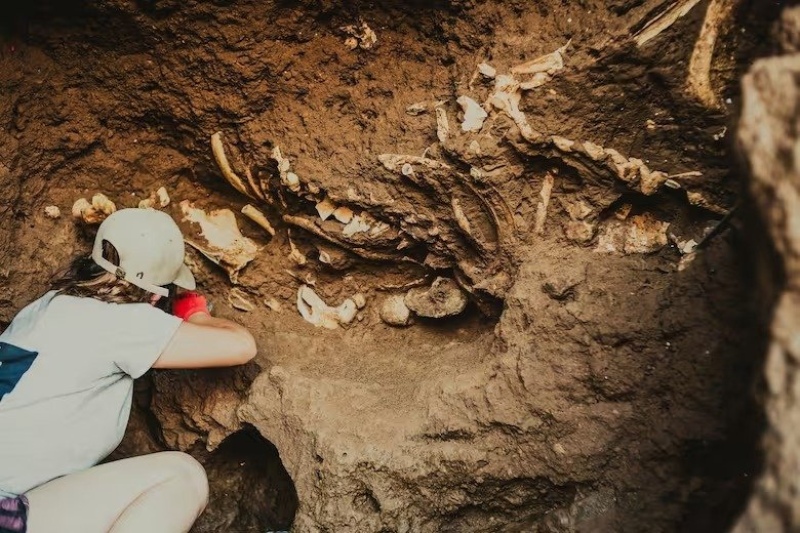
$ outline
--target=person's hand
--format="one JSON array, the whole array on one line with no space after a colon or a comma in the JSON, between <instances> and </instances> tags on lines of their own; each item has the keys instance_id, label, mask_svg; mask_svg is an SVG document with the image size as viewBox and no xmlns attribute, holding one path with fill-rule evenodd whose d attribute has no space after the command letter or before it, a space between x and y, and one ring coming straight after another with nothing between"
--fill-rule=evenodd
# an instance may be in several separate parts
<instances>
[{"instance_id":1,"label":"person's hand","mask_svg":"<svg viewBox=\"0 0 800 533\"><path fill-rule=\"evenodd\" d=\"M198 313L202 313L210 316L207 299L197 292L190 291L179 294L176 298L173 304L172 314L186 321L192 316Z\"/></svg>"}]
</instances>

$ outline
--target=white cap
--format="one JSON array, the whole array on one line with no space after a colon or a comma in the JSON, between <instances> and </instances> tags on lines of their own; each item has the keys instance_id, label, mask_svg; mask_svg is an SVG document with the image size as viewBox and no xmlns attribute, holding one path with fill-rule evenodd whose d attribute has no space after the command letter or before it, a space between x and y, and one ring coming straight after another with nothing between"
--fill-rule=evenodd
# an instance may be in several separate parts
<instances>
[{"instance_id":1,"label":"white cap","mask_svg":"<svg viewBox=\"0 0 800 533\"><path fill-rule=\"evenodd\" d=\"M195 278L184 262L185 248L182 234L176 223L168 214L154 209L127 208L116 211L102 222L96 235L92 254L92 258L99 266L134 285L152 293L167 297L169 293L165 285L172 284L190 290L195 290ZM119 266L103 258L103 241L108 241L118 252Z\"/></svg>"}]
</instances>

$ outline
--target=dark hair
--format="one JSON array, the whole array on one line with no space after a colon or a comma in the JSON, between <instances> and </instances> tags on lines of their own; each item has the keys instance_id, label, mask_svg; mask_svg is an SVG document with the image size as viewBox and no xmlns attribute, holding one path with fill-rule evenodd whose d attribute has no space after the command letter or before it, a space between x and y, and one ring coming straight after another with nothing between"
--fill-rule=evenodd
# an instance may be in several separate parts
<instances>
[{"instance_id":1,"label":"dark hair","mask_svg":"<svg viewBox=\"0 0 800 533\"><path fill-rule=\"evenodd\" d=\"M94 262L90 255L80 255L72 260L71 265L53 280L51 288L62 294L79 297L92 298L111 303L136 303L151 302L153 294L130 283L105 270ZM103 241L103 257L115 265L119 265L119 257L117 251L111 243ZM165 310L169 309L175 290L174 284L168 287L170 293L169 297L159 299L157 306Z\"/></svg>"}]
</instances>

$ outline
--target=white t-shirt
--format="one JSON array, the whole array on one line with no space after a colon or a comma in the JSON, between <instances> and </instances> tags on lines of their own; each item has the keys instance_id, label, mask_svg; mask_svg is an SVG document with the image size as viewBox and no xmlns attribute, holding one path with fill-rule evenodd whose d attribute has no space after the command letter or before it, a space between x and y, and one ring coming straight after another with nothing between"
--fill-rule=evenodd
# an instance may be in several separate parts
<instances>
[{"instance_id":1,"label":"white t-shirt","mask_svg":"<svg viewBox=\"0 0 800 533\"><path fill-rule=\"evenodd\" d=\"M38 354L30 365L14 385L0 400L0 490L20 494L55 478L91 467L108 455L122 440L130 412L134 379L141 376L154 364L177 330L182 320L147 304L111 304L88 298L79 298L51 292L22 309L0 338L0 342ZM3 375L3 362L0 356L0 379Z\"/></svg>"}]
</instances>

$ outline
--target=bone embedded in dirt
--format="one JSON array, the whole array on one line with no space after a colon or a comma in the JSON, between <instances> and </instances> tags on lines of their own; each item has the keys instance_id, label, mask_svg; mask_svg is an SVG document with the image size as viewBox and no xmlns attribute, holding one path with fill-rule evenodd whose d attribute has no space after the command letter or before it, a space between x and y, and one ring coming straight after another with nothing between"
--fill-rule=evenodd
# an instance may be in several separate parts
<instances>
[{"instance_id":1,"label":"bone embedded in dirt","mask_svg":"<svg viewBox=\"0 0 800 533\"><path fill-rule=\"evenodd\" d=\"M721 100L715 93L711 84L711 68L716 42L721 32L726 30L730 26L734 10L740 4L742 0L710 0L702 27L691 56L686 83L686 89L689 94L705 106L714 109L722 108Z\"/></svg>"},{"instance_id":2,"label":"bone embedded in dirt","mask_svg":"<svg viewBox=\"0 0 800 533\"><path fill-rule=\"evenodd\" d=\"M407 307L417 315L428 318L441 318L457 315L464 311L468 302L467 295L453 279L438 277L430 287L415 288L408 291L404 300Z\"/></svg>"},{"instance_id":3,"label":"bone embedded in dirt","mask_svg":"<svg viewBox=\"0 0 800 533\"><path fill-rule=\"evenodd\" d=\"M229 293L228 298L228 303L235 309L240 311L249 312L255 310L255 305L250 301L242 290L238 288L232 288Z\"/></svg>"},{"instance_id":4,"label":"bone embedded in dirt","mask_svg":"<svg viewBox=\"0 0 800 533\"><path fill-rule=\"evenodd\" d=\"M639 48L643 46L669 28L680 18L689 13L701 0L679 0L671 4L666 10L662 11L645 24L643 28L634 35L634 40Z\"/></svg>"},{"instance_id":5,"label":"bone embedded in dirt","mask_svg":"<svg viewBox=\"0 0 800 533\"><path fill-rule=\"evenodd\" d=\"M251 220L257 224L273 237L276 235L276 232L267 218L261 211L251 204L247 204L242 208L241 212Z\"/></svg>"},{"instance_id":6,"label":"bone embedded in dirt","mask_svg":"<svg viewBox=\"0 0 800 533\"><path fill-rule=\"evenodd\" d=\"M302 254L294 243L290 237L289 239L290 251L289 258L295 263L300 266L304 266L307 262L307 259L304 254Z\"/></svg>"},{"instance_id":7,"label":"bone embedded in dirt","mask_svg":"<svg viewBox=\"0 0 800 533\"><path fill-rule=\"evenodd\" d=\"M479 132L482 128L485 121L488 115L481 105L468 96L462 95L457 99L457 103L461 106L464 116L461 127L463 132Z\"/></svg>"},{"instance_id":8,"label":"bone embedded in dirt","mask_svg":"<svg viewBox=\"0 0 800 533\"><path fill-rule=\"evenodd\" d=\"M532 60L515 66L511 68L511 73L518 75L524 74L527 75L541 73L553 74L558 71L564 69L564 60L563 56L566 49L572 43L569 40L565 45L557 49L553 52L540 56Z\"/></svg>"},{"instance_id":9,"label":"bone embedded in dirt","mask_svg":"<svg viewBox=\"0 0 800 533\"><path fill-rule=\"evenodd\" d=\"M355 293L357 294L353 295L352 299L356 306L359 310L363 309L366 305L367 301L365 295L362 293Z\"/></svg>"},{"instance_id":10,"label":"bone embedded in dirt","mask_svg":"<svg viewBox=\"0 0 800 533\"><path fill-rule=\"evenodd\" d=\"M340 324L348 324L352 322L356 315L358 309L356 303L350 298L346 299L343 303L336 307L332 307L326 304L316 293L312 288L306 285L302 285L298 290L297 301L297 308L303 318L308 322L317 327L322 327L328 329L337 329Z\"/></svg>"},{"instance_id":11,"label":"bone embedded in dirt","mask_svg":"<svg viewBox=\"0 0 800 533\"><path fill-rule=\"evenodd\" d=\"M138 207L141 208L163 208L170 204L170 198L165 187L161 187L146 199L139 202Z\"/></svg>"},{"instance_id":12,"label":"bone embedded in dirt","mask_svg":"<svg viewBox=\"0 0 800 533\"><path fill-rule=\"evenodd\" d=\"M604 223L601 227L596 251L606 253L642 254L655 252L667 245L668 241L667 231L670 223L656 219L650 212L639 215L635 215L623 220L611 218Z\"/></svg>"},{"instance_id":13,"label":"bone embedded in dirt","mask_svg":"<svg viewBox=\"0 0 800 533\"><path fill-rule=\"evenodd\" d=\"M450 135L450 130L449 121L446 110L442 106L438 106L435 110L437 122L437 138L442 145L446 145Z\"/></svg>"},{"instance_id":14,"label":"bone embedded in dirt","mask_svg":"<svg viewBox=\"0 0 800 533\"><path fill-rule=\"evenodd\" d=\"M350 237L356 234L361 233L368 232L371 227L366 218L366 216L363 212L361 215L354 216L347 225L343 228L342 233L345 237Z\"/></svg>"},{"instance_id":15,"label":"bone embedded in dirt","mask_svg":"<svg viewBox=\"0 0 800 533\"><path fill-rule=\"evenodd\" d=\"M353 220L354 216L352 209L342 206L335 209L332 214L334 218L338 221L343 224L349 224Z\"/></svg>"},{"instance_id":16,"label":"bone embedded in dirt","mask_svg":"<svg viewBox=\"0 0 800 533\"><path fill-rule=\"evenodd\" d=\"M315 246L318 250L320 262L327 265L335 270L345 270L353 265L353 260L346 250L334 245L330 245L323 243L315 243Z\"/></svg>"},{"instance_id":17,"label":"bone embedded in dirt","mask_svg":"<svg viewBox=\"0 0 800 533\"><path fill-rule=\"evenodd\" d=\"M406 304L404 295L391 295L386 298L381 305L379 312L380 318L387 324L392 326L403 327L408 326L411 322L411 312Z\"/></svg>"},{"instance_id":18,"label":"bone embedded in dirt","mask_svg":"<svg viewBox=\"0 0 800 533\"><path fill-rule=\"evenodd\" d=\"M91 203L84 198L78 199L73 205L72 210L72 214L74 218L81 220L88 225L93 225L100 224L103 220L116 211L116 206L108 197L101 193L97 193L92 198Z\"/></svg>"},{"instance_id":19,"label":"bone embedded in dirt","mask_svg":"<svg viewBox=\"0 0 800 533\"><path fill-rule=\"evenodd\" d=\"M544 178L541 191L540 192L540 200L537 206L535 226L535 233L539 235L543 234L545 221L547 216L547 212L554 183L554 177L549 173L547 173Z\"/></svg>"},{"instance_id":20,"label":"bone embedded in dirt","mask_svg":"<svg viewBox=\"0 0 800 533\"><path fill-rule=\"evenodd\" d=\"M322 221L327 220L336 210L336 205L327 197L320 202L316 204L316 209L319 216Z\"/></svg>"},{"instance_id":21,"label":"bone embedded in dirt","mask_svg":"<svg viewBox=\"0 0 800 533\"><path fill-rule=\"evenodd\" d=\"M53 205L52 205L45 207L44 212L47 217L52 219L56 219L60 218L61 214L60 210L57 206Z\"/></svg>"},{"instance_id":22,"label":"bone embedded in dirt","mask_svg":"<svg viewBox=\"0 0 800 533\"><path fill-rule=\"evenodd\" d=\"M370 28L366 22L361 22L359 26L351 25L342 27L341 30L350 35L343 43L352 50L359 48L367 50L372 48L377 42L377 34Z\"/></svg>"},{"instance_id":23,"label":"bone embedded in dirt","mask_svg":"<svg viewBox=\"0 0 800 533\"><path fill-rule=\"evenodd\" d=\"M218 131L211 136L211 142L212 152L216 162L224 178L239 192L246 195L251 196L248 192L247 188L242 180L233 170L226 155L222 137L222 132Z\"/></svg>"},{"instance_id":24,"label":"bone embedded in dirt","mask_svg":"<svg viewBox=\"0 0 800 533\"><path fill-rule=\"evenodd\" d=\"M258 247L254 241L242 235L238 227L234 213L228 209L220 209L207 213L202 209L194 207L189 200L184 200L179 205L184 216L183 220L192 223L192 228L199 227L199 232L185 238L186 242L210 260L224 269L233 283L237 282L239 272L254 259L258 251Z\"/></svg>"},{"instance_id":25,"label":"bone embedded in dirt","mask_svg":"<svg viewBox=\"0 0 800 533\"><path fill-rule=\"evenodd\" d=\"M274 312L279 312L283 309L281 305L277 299L273 297L268 297L270 298L265 299L263 303L269 309Z\"/></svg>"},{"instance_id":26,"label":"bone embedded in dirt","mask_svg":"<svg viewBox=\"0 0 800 533\"><path fill-rule=\"evenodd\" d=\"M488 79L494 79L497 74L497 70L486 62L483 62L478 65L478 70L482 76Z\"/></svg>"}]
</instances>

